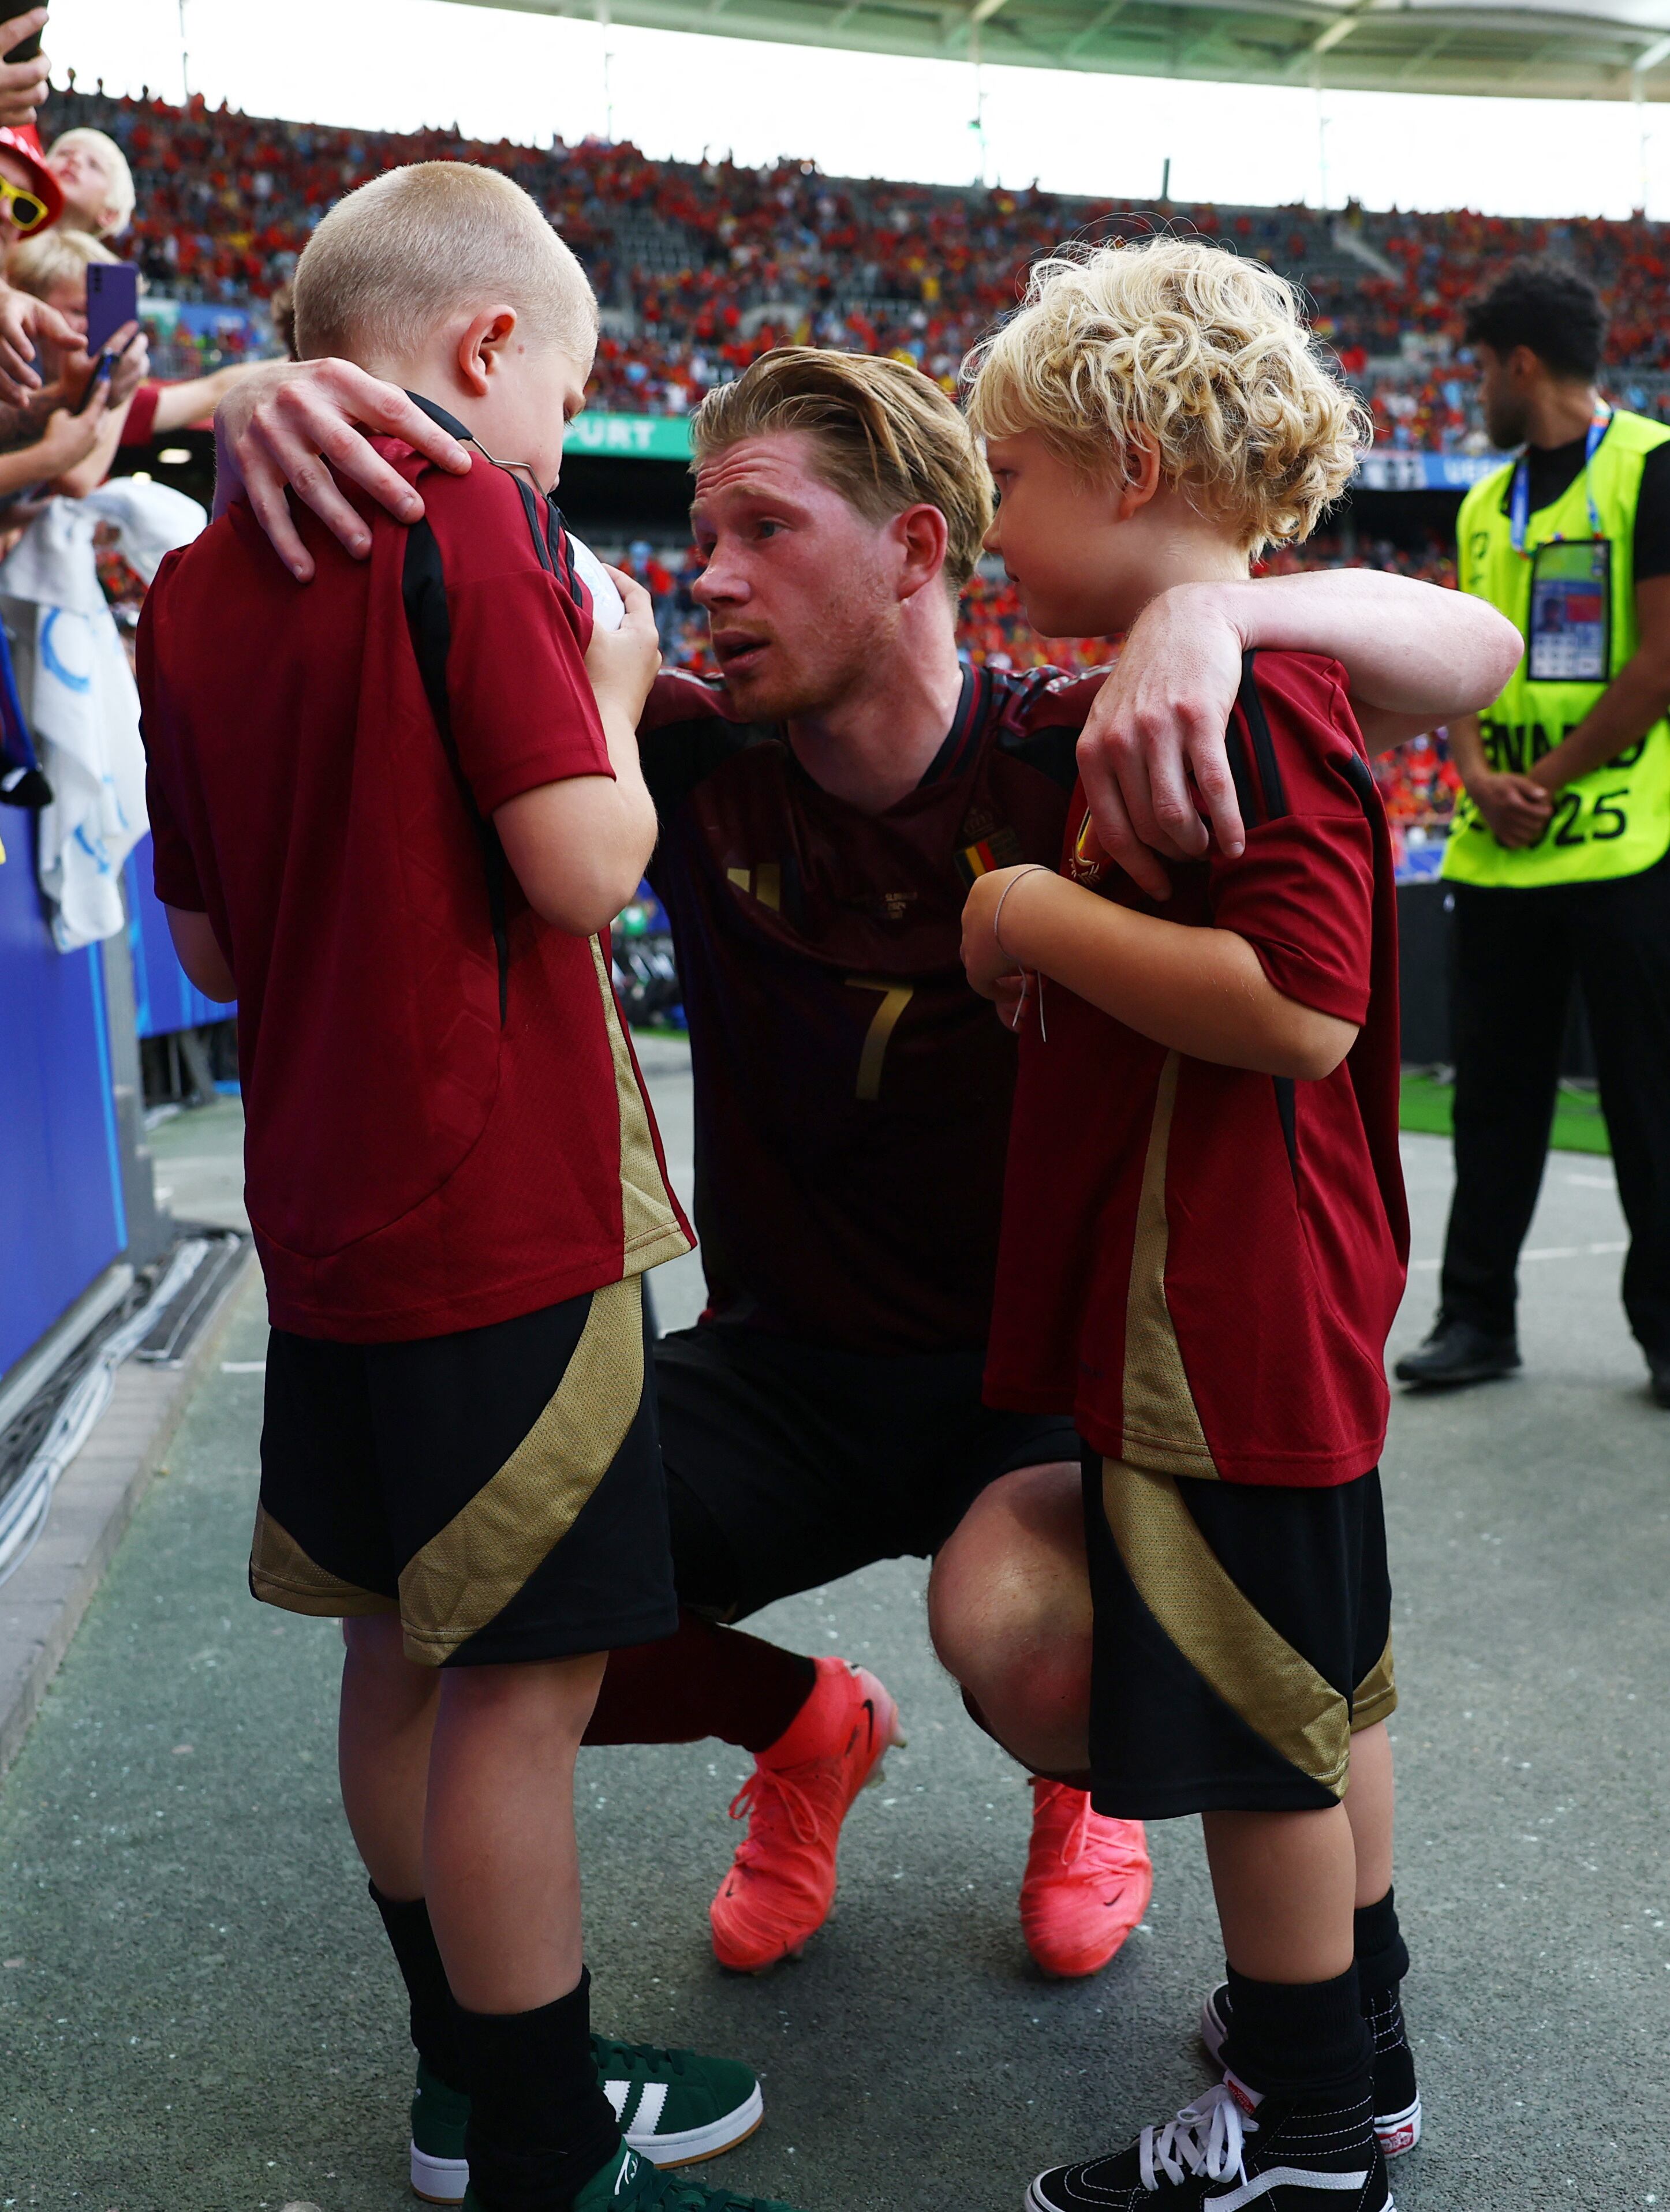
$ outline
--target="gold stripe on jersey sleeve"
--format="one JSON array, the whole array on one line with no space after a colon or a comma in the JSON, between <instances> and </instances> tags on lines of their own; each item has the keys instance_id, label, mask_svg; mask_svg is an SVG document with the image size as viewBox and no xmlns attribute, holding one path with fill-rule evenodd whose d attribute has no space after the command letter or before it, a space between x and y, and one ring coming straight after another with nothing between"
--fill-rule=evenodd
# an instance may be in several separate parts
<instances>
[{"instance_id":1,"label":"gold stripe on jersey sleeve","mask_svg":"<svg viewBox=\"0 0 1670 2212\"><path fill-rule=\"evenodd\" d=\"M636 1416L645 1385L642 1284L636 1274L593 1292L585 1325L556 1391L521 1443L475 1495L408 1563L399 1581L405 1654L418 1664L439 1665L503 1612L568 1531L616 1458Z\"/></svg>"},{"instance_id":2,"label":"gold stripe on jersey sleeve","mask_svg":"<svg viewBox=\"0 0 1670 2212\"><path fill-rule=\"evenodd\" d=\"M1136 1590L1173 1645L1222 1700L1282 1757L1337 1797L1344 1794L1349 1775L1350 1714L1346 1700L1263 1616L1224 1570L1182 1499L1174 1476L1105 1458L1102 1469L1102 1496L1108 1527Z\"/></svg>"},{"instance_id":3,"label":"gold stripe on jersey sleeve","mask_svg":"<svg viewBox=\"0 0 1670 2212\"><path fill-rule=\"evenodd\" d=\"M647 1112L600 939L591 939L595 974L610 1042L619 1119L624 1273L635 1274L693 1249L678 1221L658 1160Z\"/></svg>"},{"instance_id":4,"label":"gold stripe on jersey sleeve","mask_svg":"<svg viewBox=\"0 0 1670 2212\"><path fill-rule=\"evenodd\" d=\"M396 1599L373 1592L334 1575L317 1564L264 1507L258 1505L249 1567L251 1591L259 1600L291 1612L315 1617L344 1618L398 1611Z\"/></svg>"},{"instance_id":5,"label":"gold stripe on jersey sleeve","mask_svg":"<svg viewBox=\"0 0 1670 2212\"><path fill-rule=\"evenodd\" d=\"M1122 1401L1124 1455L1144 1467L1198 1479L1216 1479L1217 1473L1190 1388L1166 1293L1165 1277L1168 1243L1166 1194L1167 1162L1179 1068L1179 1054L1172 1050L1161 1067L1139 1198L1128 1293Z\"/></svg>"}]
</instances>

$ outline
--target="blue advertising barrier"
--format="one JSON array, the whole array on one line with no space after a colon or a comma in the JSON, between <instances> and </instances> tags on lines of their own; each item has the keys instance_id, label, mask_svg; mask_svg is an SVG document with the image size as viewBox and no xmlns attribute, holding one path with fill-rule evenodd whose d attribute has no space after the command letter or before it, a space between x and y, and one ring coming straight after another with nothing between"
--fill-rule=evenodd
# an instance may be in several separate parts
<instances>
[{"instance_id":1,"label":"blue advertising barrier","mask_svg":"<svg viewBox=\"0 0 1670 2212\"><path fill-rule=\"evenodd\" d=\"M1510 456L1503 453L1479 455L1387 448L1377 448L1364 455L1352 480L1353 488L1377 491L1464 491L1504 465Z\"/></svg>"},{"instance_id":2,"label":"blue advertising barrier","mask_svg":"<svg viewBox=\"0 0 1670 2212\"><path fill-rule=\"evenodd\" d=\"M9 807L0 809L0 835L7 856L0 869L0 1126L5 1146L4 1173L0 1175L0 1374L15 1364L128 1244L101 947L62 955L53 946L35 884L33 817Z\"/></svg>"},{"instance_id":3,"label":"blue advertising barrier","mask_svg":"<svg viewBox=\"0 0 1670 2212\"><path fill-rule=\"evenodd\" d=\"M143 1039L224 1020L235 1013L235 1007L209 999L187 980L175 956L164 912L152 889L152 841L147 833L133 848L124 866L130 918L128 937L132 958L137 1035Z\"/></svg>"}]
</instances>

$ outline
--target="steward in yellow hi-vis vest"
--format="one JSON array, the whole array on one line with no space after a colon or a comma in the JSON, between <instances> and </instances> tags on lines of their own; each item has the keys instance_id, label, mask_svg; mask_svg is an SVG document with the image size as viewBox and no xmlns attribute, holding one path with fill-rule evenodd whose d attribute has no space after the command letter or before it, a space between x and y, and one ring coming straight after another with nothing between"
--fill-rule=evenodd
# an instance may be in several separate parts
<instances>
[{"instance_id":1,"label":"steward in yellow hi-vis vest","mask_svg":"<svg viewBox=\"0 0 1670 2212\"><path fill-rule=\"evenodd\" d=\"M1451 720L1451 754L1464 787L1445 854L1455 1180L1432 1332L1394 1364L1397 1380L1419 1388L1454 1387L1508 1376L1521 1365L1516 1322L1521 1249L1538 1203L1575 1012L1581 1005L1630 1243L1622 1274L1623 1307L1647 1362L1652 1401L1670 1411L1670 427L1612 407L1600 388L1607 318L1596 287L1576 269L1522 259L1467 304L1463 320L1490 442L1518 456L1471 490L1458 515L1459 583L1513 623L1523 643L1521 662L1489 710ZM1607 1282L1599 1242L1575 1262L1591 1302Z\"/></svg>"},{"instance_id":2,"label":"steward in yellow hi-vis vest","mask_svg":"<svg viewBox=\"0 0 1670 2212\"><path fill-rule=\"evenodd\" d=\"M1530 513L1526 501L1527 464L1517 462L1477 483L1463 502L1458 521L1458 576L1462 589L1487 600L1515 623L1527 642L1526 653L1499 700L1479 718L1482 744L1493 769L1526 775L1584 719L1601 690L1636 653L1639 641L1633 565L1636 508L1646 455L1670 441L1670 428L1618 410L1592 425L1587 467L1551 504ZM1558 795L1545 833L1534 845L1512 849L1500 843L1465 793L1458 805L1444 864L1444 876L1468 883L1519 887L1617 878L1649 868L1670 849L1670 720L1661 719L1617 757L1569 783Z\"/></svg>"}]
</instances>

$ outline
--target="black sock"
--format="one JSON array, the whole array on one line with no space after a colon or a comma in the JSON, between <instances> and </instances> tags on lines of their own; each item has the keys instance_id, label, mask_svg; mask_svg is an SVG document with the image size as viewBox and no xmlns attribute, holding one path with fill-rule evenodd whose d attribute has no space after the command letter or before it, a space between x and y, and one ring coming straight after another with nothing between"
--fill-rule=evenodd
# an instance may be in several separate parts
<instances>
[{"instance_id":1,"label":"black sock","mask_svg":"<svg viewBox=\"0 0 1670 2212\"><path fill-rule=\"evenodd\" d=\"M1252 1980L1228 1967L1231 2008L1229 2030L1222 2055L1224 2066L1249 2087L1259 2093L1333 2100L1365 2087L1372 2050L1362 2010L1356 1965L1335 1979L1312 1984L1283 1984Z\"/></svg>"},{"instance_id":2,"label":"black sock","mask_svg":"<svg viewBox=\"0 0 1670 2212\"><path fill-rule=\"evenodd\" d=\"M819 1680L814 1661L685 1610L674 1635L655 1643L612 1650L602 1686L583 1740L588 1745L686 1742L716 1737L759 1754L787 1732L810 1698Z\"/></svg>"},{"instance_id":3,"label":"black sock","mask_svg":"<svg viewBox=\"0 0 1670 2212\"><path fill-rule=\"evenodd\" d=\"M620 2128L598 2078L589 2044L589 1976L584 1970L574 1991L533 2012L503 2015L472 2013L454 2003L454 2015L472 2101L466 2142L473 2193L484 2212L558 2212L613 2158L620 2145Z\"/></svg>"},{"instance_id":4,"label":"black sock","mask_svg":"<svg viewBox=\"0 0 1670 2212\"><path fill-rule=\"evenodd\" d=\"M449 1990L424 1899L402 1903L383 1897L373 1881L367 1886L382 1919L409 1996L411 2039L425 2069L447 2087L462 2091L465 2075L453 2019Z\"/></svg>"},{"instance_id":5,"label":"black sock","mask_svg":"<svg viewBox=\"0 0 1670 2212\"><path fill-rule=\"evenodd\" d=\"M1354 1917L1355 1960L1365 2008L1374 1998L1395 1989L1407 1973L1410 1963L1408 1950L1401 1934L1394 1904L1394 1891L1389 1887L1385 1896L1375 1904L1356 1910Z\"/></svg>"}]
</instances>

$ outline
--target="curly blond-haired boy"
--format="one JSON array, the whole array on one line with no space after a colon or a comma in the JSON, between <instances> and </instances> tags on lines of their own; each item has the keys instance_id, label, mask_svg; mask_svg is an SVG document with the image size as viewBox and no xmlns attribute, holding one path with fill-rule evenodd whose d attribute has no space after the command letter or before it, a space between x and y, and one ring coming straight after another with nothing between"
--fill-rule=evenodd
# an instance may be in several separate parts
<instances>
[{"instance_id":1,"label":"curly blond-haired boy","mask_svg":"<svg viewBox=\"0 0 1670 2212\"><path fill-rule=\"evenodd\" d=\"M1407 1961L1392 1899L1389 1584L1377 1467L1388 1413L1382 1348L1404 1284L1408 1231L1399 1164L1395 898L1387 828L1338 665L1310 653L1249 653L1228 748L1248 833L1245 853L1181 867L1161 908L1106 857L1078 791L1057 874L1035 865L980 877L964 915L967 973L1022 1039L986 1395L1015 1409L1073 1403L1082 1439L1095 1643L1085 1754L1096 1811L1121 1818L1202 1814L1229 1967L1202 2019L1222 2082L1120 2154L1043 2173L1030 2188L1031 2212L1185 2212L1268 2202L1282 2212L1390 2212L1385 2154L1412 2145L1421 2117L1398 1994ZM1066 252L1035 268L1022 308L972 357L969 404L1002 502L990 536L1044 633L1118 634L1160 590L1242 576L1260 546L1301 539L1345 484L1367 433L1359 409L1317 353L1291 288L1267 270L1198 241Z\"/></svg>"}]
</instances>

